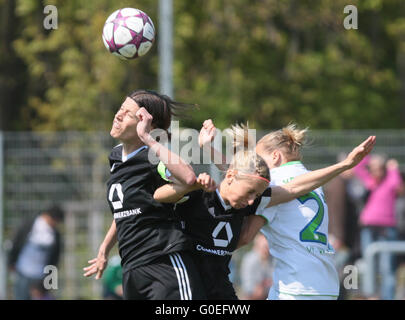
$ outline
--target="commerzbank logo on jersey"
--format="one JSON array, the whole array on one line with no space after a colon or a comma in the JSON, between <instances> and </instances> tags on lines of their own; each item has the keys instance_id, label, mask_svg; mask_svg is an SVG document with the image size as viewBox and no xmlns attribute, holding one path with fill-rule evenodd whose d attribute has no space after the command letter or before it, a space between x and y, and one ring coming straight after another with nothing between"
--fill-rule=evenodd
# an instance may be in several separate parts
<instances>
[{"instance_id":1,"label":"commerzbank logo on jersey","mask_svg":"<svg viewBox=\"0 0 405 320\"><path fill-rule=\"evenodd\" d=\"M212 235L214 243L215 246L222 247L227 247L231 241L233 237L233 235L230 223L228 222L220 221L222 222L219 222L215 229L213 231ZM219 239L217 238L220 232L224 227L226 231L226 239Z\"/></svg>"},{"instance_id":2,"label":"commerzbank logo on jersey","mask_svg":"<svg viewBox=\"0 0 405 320\"><path fill-rule=\"evenodd\" d=\"M112 184L110 188L108 198L112 205L115 211L123 208L123 200L124 196L122 190L122 185L118 183L116 184ZM134 208L136 209L132 209L123 211L115 212L114 215L114 219L118 219L141 214L142 212L140 208Z\"/></svg>"},{"instance_id":3,"label":"commerzbank logo on jersey","mask_svg":"<svg viewBox=\"0 0 405 320\"><path fill-rule=\"evenodd\" d=\"M109 194L108 198L112 205L115 211L116 210L123 208L123 200L124 196L123 195L122 188L121 184L117 183L118 184L112 184L109 191ZM116 200L117 198L118 196L118 200Z\"/></svg>"}]
</instances>

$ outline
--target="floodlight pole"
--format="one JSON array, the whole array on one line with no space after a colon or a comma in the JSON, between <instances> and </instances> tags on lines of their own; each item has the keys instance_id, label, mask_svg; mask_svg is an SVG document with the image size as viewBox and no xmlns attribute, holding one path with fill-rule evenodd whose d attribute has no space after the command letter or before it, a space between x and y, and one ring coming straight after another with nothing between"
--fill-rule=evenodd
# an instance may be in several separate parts
<instances>
[{"instance_id":1,"label":"floodlight pole","mask_svg":"<svg viewBox=\"0 0 405 320\"><path fill-rule=\"evenodd\" d=\"M173 61L173 0L159 0L159 33L158 37L159 63L159 89L160 93L167 95L172 98L174 93L173 90L173 73L172 69Z\"/></svg>"}]
</instances>

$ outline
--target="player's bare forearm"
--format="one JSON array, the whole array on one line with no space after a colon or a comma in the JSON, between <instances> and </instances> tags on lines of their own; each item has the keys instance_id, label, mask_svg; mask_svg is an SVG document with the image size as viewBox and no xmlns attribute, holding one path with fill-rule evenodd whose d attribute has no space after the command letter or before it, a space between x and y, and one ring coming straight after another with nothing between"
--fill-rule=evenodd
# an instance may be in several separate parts
<instances>
[{"instance_id":1,"label":"player's bare forearm","mask_svg":"<svg viewBox=\"0 0 405 320\"><path fill-rule=\"evenodd\" d=\"M145 144L149 146L152 152L163 162L166 167L174 177L182 183L191 186L195 183L196 177L193 168L188 164L180 157L158 142L150 136L148 139L145 139L146 143Z\"/></svg>"},{"instance_id":2,"label":"player's bare forearm","mask_svg":"<svg viewBox=\"0 0 405 320\"><path fill-rule=\"evenodd\" d=\"M216 129L211 119L206 119L203 123L199 136L199 142L200 148L202 148L204 152L210 155L211 162L215 164L219 170L224 171L228 170L228 165L225 157L221 152L216 150L212 145L216 133Z\"/></svg>"},{"instance_id":3,"label":"player's bare forearm","mask_svg":"<svg viewBox=\"0 0 405 320\"><path fill-rule=\"evenodd\" d=\"M227 171L229 166L227 163L226 158L221 152L217 150L212 146L204 146L203 148L204 152L208 153L210 155L211 161L219 170L223 171Z\"/></svg>"},{"instance_id":4,"label":"player's bare forearm","mask_svg":"<svg viewBox=\"0 0 405 320\"><path fill-rule=\"evenodd\" d=\"M201 173L198 177L195 182L192 186L180 183L181 182L176 181L173 183L164 185L156 190L154 194L154 199L159 202L168 203L174 203L182 199L184 195L193 191L201 189L207 192L214 192L217 187L216 182L206 173Z\"/></svg>"},{"instance_id":5,"label":"player's bare forearm","mask_svg":"<svg viewBox=\"0 0 405 320\"><path fill-rule=\"evenodd\" d=\"M103 254L107 257L109 253L116 243L117 241L117 233L115 221L113 219L113 221L101 245L99 249L99 254Z\"/></svg>"},{"instance_id":6,"label":"player's bare forearm","mask_svg":"<svg viewBox=\"0 0 405 320\"><path fill-rule=\"evenodd\" d=\"M277 205L281 203L288 202L298 197L302 196L323 185L344 171L348 169L346 166L340 163L324 168L307 173L296 177L290 182L282 186L272 186L272 196L268 207L272 206Z\"/></svg>"},{"instance_id":7,"label":"player's bare forearm","mask_svg":"<svg viewBox=\"0 0 405 320\"><path fill-rule=\"evenodd\" d=\"M167 184L157 189L154 194L154 199L159 202L164 203L174 203L178 201L183 198L184 195L195 190L199 189L199 188L196 183L192 186L190 186L185 184L177 183L170 183L172 184Z\"/></svg>"},{"instance_id":8,"label":"player's bare forearm","mask_svg":"<svg viewBox=\"0 0 405 320\"><path fill-rule=\"evenodd\" d=\"M152 128L152 122L153 118L146 109L142 107L137 111L136 116L140 121L137 125L137 132L140 139L164 164L174 177L183 183L189 185L193 185L196 179L195 174L191 166L183 161L180 157L161 144L157 141L151 136L150 132Z\"/></svg>"},{"instance_id":9,"label":"player's bare forearm","mask_svg":"<svg viewBox=\"0 0 405 320\"><path fill-rule=\"evenodd\" d=\"M346 170L353 168L355 166L371 151L375 144L376 138L375 136L371 136L358 146L354 148L347 158L340 162L331 166L310 172L296 177L290 182L282 186L272 187L272 197L269 206L273 206L281 203L290 201L300 196L304 195L317 188L323 185Z\"/></svg>"}]
</instances>

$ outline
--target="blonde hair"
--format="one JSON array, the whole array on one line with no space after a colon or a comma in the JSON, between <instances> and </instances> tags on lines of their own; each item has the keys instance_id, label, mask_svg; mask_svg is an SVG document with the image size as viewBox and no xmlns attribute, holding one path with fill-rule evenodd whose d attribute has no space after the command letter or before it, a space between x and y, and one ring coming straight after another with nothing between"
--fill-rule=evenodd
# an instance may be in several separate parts
<instances>
[{"instance_id":1,"label":"blonde hair","mask_svg":"<svg viewBox=\"0 0 405 320\"><path fill-rule=\"evenodd\" d=\"M270 180L270 173L266 163L263 158L258 155L255 151L255 145L256 147L255 138L249 132L248 124L244 125L245 124L237 124L232 126L233 149L234 153L230 164L229 169L233 169L240 173L251 174L256 174L265 179Z\"/></svg>"},{"instance_id":2,"label":"blonde hair","mask_svg":"<svg viewBox=\"0 0 405 320\"><path fill-rule=\"evenodd\" d=\"M258 141L258 144L262 144L265 149L265 151L269 153L277 149L281 151L287 159L289 161L302 159L301 150L302 146L306 144L306 135L308 128L303 129L299 129L295 123L290 123L289 125L279 130L270 133L266 135Z\"/></svg>"}]
</instances>

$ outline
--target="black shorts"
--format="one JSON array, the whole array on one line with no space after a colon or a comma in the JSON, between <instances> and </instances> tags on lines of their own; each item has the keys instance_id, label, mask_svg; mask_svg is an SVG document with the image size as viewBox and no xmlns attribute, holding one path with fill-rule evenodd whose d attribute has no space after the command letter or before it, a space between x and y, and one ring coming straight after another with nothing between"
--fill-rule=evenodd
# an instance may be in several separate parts
<instances>
[{"instance_id":1,"label":"black shorts","mask_svg":"<svg viewBox=\"0 0 405 320\"><path fill-rule=\"evenodd\" d=\"M229 278L230 271L228 265L230 263L221 257L213 255L195 254L194 253L193 258L198 270L201 275L204 287L205 292L208 300L238 300L235 290L232 283Z\"/></svg>"},{"instance_id":2,"label":"black shorts","mask_svg":"<svg viewBox=\"0 0 405 320\"><path fill-rule=\"evenodd\" d=\"M202 281L193 261L187 252L174 253L161 257L153 262L124 272L123 277L123 285L124 299L129 300L205 300L206 297Z\"/></svg>"}]
</instances>

